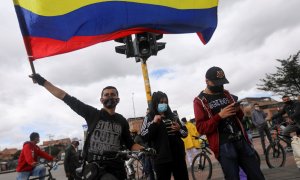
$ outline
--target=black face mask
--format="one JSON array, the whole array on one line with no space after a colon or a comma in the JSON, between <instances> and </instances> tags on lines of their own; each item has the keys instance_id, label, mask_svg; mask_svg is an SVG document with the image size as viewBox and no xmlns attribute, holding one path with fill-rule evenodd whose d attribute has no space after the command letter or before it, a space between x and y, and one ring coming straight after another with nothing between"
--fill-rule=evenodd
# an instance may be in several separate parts
<instances>
[{"instance_id":1,"label":"black face mask","mask_svg":"<svg viewBox=\"0 0 300 180\"><path fill-rule=\"evenodd\" d=\"M220 93L224 92L224 86L223 85L213 86L209 86L208 84L207 88L213 93Z\"/></svg>"},{"instance_id":2,"label":"black face mask","mask_svg":"<svg viewBox=\"0 0 300 180\"><path fill-rule=\"evenodd\" d=\"M111 109L115 108L119 101L119 98L107 98L109 99L104 99L103 103L104 107L109 108L107 109Z\"/></svg>"},{"instance_id":3,"label":"black face mask","mask_svg":"<svg viewBox=\"0 0 300 180\"><path fill-rule=\"evenodd\" d=\"M284 104L291 105L293 103L292 100L291 100L284 102Z\"/></svg>"}]
</instances>

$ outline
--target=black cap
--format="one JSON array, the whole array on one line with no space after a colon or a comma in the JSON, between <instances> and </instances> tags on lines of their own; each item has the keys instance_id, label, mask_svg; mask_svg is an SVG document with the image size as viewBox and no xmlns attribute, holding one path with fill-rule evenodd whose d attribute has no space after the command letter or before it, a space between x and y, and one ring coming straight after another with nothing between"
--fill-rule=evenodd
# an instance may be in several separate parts
<instances>
[{"instance_id":1,"label":"black cap","mask_svg":"<svg viewBox=\"0 0 300 180\"><path fill-rule=\"evenodd\" d=\"M32 141L36 139L37 138L39 138L39 134L36 132L32 132L30 135L30 140Z\"/></svg>"},{"instance_id":2,"label":"black cap","mask_svg":"<svg viewBox=\"0 0 300 180\"><path fill-rule=\"evenodd\" d=\"M226 79L225 74L223 70L221 68L217 67L214 66L207 70L206 75L206 79L210 80L211 81L216 85L221 85L229 83L230 82Z\"/></svg>"}]
</instances>

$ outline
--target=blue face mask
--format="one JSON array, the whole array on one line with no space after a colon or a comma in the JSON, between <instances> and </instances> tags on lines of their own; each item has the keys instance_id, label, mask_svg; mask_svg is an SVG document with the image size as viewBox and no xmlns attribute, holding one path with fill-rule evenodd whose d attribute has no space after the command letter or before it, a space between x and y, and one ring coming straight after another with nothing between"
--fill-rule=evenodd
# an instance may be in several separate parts
<instances>
[{"instance_id":1,"label":"blue face mask","mask_svg":"<svg viewBox=\"0 0 300 180\"><path fill-rule=\"evenodd\" d=\"M159 102L158 107L157 109L159 113L165 112L167 109L168 105L164 103L160 103Z\"/></svg>"}]
</instances>

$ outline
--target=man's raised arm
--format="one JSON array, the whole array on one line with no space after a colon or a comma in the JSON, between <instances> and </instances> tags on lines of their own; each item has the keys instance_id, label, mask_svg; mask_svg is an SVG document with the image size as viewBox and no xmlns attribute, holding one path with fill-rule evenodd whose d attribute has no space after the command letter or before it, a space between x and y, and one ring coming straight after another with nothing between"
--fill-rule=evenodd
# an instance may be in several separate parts
<instances>
[{"instance_id":1,"label":"man's raised arm","mask_svg":"<svg viewBox=\"0 0 300 180\"><path fill-rule=\"evenodd\" d=\"M38 74L33 74L29 76L29 77L33 79L35 83L37 83L42 86L43 86L52 94L56 97L62 100L65 96L67 93L63 90L55 86L51 83Z\"/></svg>"}]
</instances>

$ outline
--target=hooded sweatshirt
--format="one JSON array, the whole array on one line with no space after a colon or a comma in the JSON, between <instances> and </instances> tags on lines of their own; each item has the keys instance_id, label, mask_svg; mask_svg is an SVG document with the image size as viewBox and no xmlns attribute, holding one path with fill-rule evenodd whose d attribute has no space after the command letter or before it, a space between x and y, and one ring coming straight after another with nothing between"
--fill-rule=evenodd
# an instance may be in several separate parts
<instances>
[{"instance_id":1,"label":"hooded sweatshirt","mask_svg":"<svg viewBox=\"0 0 300 180\"><path fill-rule=\"evenodd\" d=\"M33 163L38 161L38 157L42 157L49 161L53 161L53 157L51 156L47 153L41 150L37 145L32 142L28 141L23 144L23 148L20 155L18 160L18 164L16 170L17 172L32 171L34 168L34 166L32 166Z\"/></svg>"}]
</instances>

